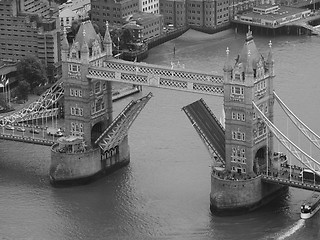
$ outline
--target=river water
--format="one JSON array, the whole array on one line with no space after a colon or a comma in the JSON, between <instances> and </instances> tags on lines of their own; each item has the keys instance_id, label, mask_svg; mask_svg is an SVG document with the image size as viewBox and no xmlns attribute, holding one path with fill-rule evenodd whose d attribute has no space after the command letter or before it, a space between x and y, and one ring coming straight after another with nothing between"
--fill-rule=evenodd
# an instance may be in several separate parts
<instances>
[{"instance_id":1,"label":"river water","mask_svg":"<svg viewBox=\"0 0 320 240\"><path fill-rule=\"evenodd\" d=\"M300 220L299 209L302 201L310 195L308 191L290 188L288 193L268 205L248 214L229 217L220 217L212 215L209 210L210 176L211 159L207 150L181 108L194 101L203 98L219 119L222 111L222 98L210 96L158 89L145 87L142 93L131 98L141 97L151 91L154 95L132 126L129 133L129 138L131 153L131 163L126 167L89 185L66 188L54 188L50 186L48 178L50 159L50 148L0 140L0 239L96 239L204 239L223 240L244 239L248 240L269 239L307 240L320 238L320 213L308 220ZM289 107L316 132L320 133L318 105L320 101L319 88L319 74L320 38L312 36L279 36L270 38L265 36L255 36L255 42L261 53L266 54L268 50L268 41L272 40L276 75L274 86L278 94ZM146 62L170 66L171 61L178 62L187 69L192 69L215 72L222 75L222 69L225 58L225 49L229 47L231 56L235 58L242 48L244 41L244 34L235 35L232 29L215 35L208 35L191 31L176 39L152 49ZM303 141L292 131L280 109L276 107L275 122L280 128L315 154L315 150ZM131 99L125 99L114 104L115 116ZM173 57L173 46L177 49ZM276 150L281 148L277 143Z\"/></svg>"}]
</instances>

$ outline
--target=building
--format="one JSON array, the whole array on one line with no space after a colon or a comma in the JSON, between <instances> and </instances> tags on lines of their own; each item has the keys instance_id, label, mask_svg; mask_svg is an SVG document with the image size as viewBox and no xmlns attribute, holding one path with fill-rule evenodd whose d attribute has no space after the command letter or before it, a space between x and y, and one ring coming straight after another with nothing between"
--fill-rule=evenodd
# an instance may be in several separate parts
<instances>
[{"instance_id":1,"label":"building","mask_svg":"<svg viewBox=\"0 0 320 240\"><path fill-rule=\"evenodd\" d=\"M143 28L143 40L147 41L152 38L160 36L163 32L163 16L159 14L154 14L142 12L132 14L131 21L134 22L139 25Z\"/></svg>"},{"instance_id":2,"label":"building","mask_svg":"<svg viewBox=\"0 0 320 240\"><path fill-rule=\"evenodd\" d=\"M274 63L272 51L272 43L269 44L269 51L267 56L263 57L256 47L252 35L252 31L248 31L244 45L237 58L235 65L229 56L229 51L227 48L227 58L223 68L224 74L224 99L225 121L225 164L221 167L213 167L211 178L211 183L210 206L212 212L231 213L242 211L249 211L267 203L288 187L272 183L266 183L261 180L261 172L268 170L267 166L271 166L273 151L273 134L269 132L264 121L261 120L259 113L254 106L257 106L270 122L273 122L274 114L274 106L273 81L275 77L274 70Z\"/></svg>"},{"instance_id":3,"label":"building","mask_svg":"<svg viewBox=\"0 0 320 240\"><path fill-rule=\"evenodd\" d=\"M139 11L139 0L122 0L118 1L112 0L107 0L103 1L99 0L92 0L91 5L91 20L98 25L100 29L104 32L107 20L110 26L116 26L120 27L135 13Z\"/></svg>"},{"instance_id":4,"label":"building","mask_svg":"<svg viewBox=\"0 0 320 240\"><path fill-rule=\"evenodd\" d=\"M199 28L218 28L222 25L229 23L229 0L219 0L215 1L211 0L187 0L187 22L189 26L193 26Z\"/></svg>"},{"instance_id":5,"label":"building","mask_svg":"<svg viewBox=\"0 0 320 240\"><path fill-rule=\"evenodd\" d=\"M141 12L145 12L158 14L159 12L159 0L140 0L139 5L139 11Z\"/></svg>"},{"instance_id":6,"label":"building","mask_svg":"<svg viewBox=\"0 0 320 240\"><path fill-rule=\"evenodd\" d=\"M77 13L73 11L69 8L63 8L59 13L60 23L61 29L66 28L71 28L72 24L72 22L79 19L79 17Z\"/></svg>"},{"instance_id":7,"label":"building","mask_svg":"<svg viewBox=\"0 0 320 240\"><path fill-rule=\"evenodd\" d=\"M160 14L162 14L164 19L164 25L167 27L173 26L175 28L186 26L186 0L164 0L160 2Z\"/></svg>"},{"instance_id":8,"label":"building","mask_svg":"<svg viewBox=\"0 0 320 240\"><path fill-rule=\"evenodd\" d=\"M66 2L59 6L59 9L60 15L63 10L68 9L72 10L77 15L79 19L86 19L89 17L89 13L91 9L91 0L69 0Z\"/></svg>"},{"instance_id":9,"label":"building","mask_svg":"<svg viewBox=\"0 0 320 240\"><path fill-rule=\"evenodd\" d=\"M23 1L1 0L0 5L0 59L7 59L17 62L24 56L31 55L38 57L43 63L47 67L49 79L53 80L54 76L59 75L60 59L60 30L58 26L59 18L50 17L44 18L38 16L42 14L24 12L19 9L36 11L36 8L31 8L31 3L28 1ZM27 7L23 7L24 2Z\"/></svg>"},{"instance_id":10,"label":"building","mask_svg":"<svg viewBox=\"0 0 320 240\"><path fill-rule=\"evenodd\" d=\"M13 0L12 2L17 5L17 10L20 12L32 13L36 13L40 15L43 18L49 18L53 16L53 15L57 15L58 11L58 8L54 6L54 4L51 5L51 2L40 0Z\"/></svg>"},{"instance_id":11,"label":"building","mask_svg":"<svg viewBox=\"0 0 320 240\"><path fill-rule=\"evenodd\" d=\"M238 23L249 25L257 26L265 28L269 28L273 29L282 27L287 23L292 22L306 17L312 13L310 9L295 8L286 6L282 6L267 4L262 5L254 6L253 11L237 15L234 17L234 21Z\"/></svg>"}]
</instances>

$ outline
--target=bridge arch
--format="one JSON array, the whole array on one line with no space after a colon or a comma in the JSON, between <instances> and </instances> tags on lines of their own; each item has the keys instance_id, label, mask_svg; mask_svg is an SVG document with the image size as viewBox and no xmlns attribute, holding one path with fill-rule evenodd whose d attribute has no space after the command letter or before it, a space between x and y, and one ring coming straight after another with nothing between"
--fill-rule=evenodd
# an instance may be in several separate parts
<instances>
[{"instance_id":1,"label":"bridge arch","mask_svg":"<svg viewBox=\"0 0 320 240\"><path fill-rule=\"evenodd\" d=\"M254 173L258 174L260 172L265 168L266 164L266 157L267 153L266 151L266 147L265 145L261 147L260 147L256 152L254 156L254 160L253 169Z\"/></svg>"},{"instance_id":2,"label":"bridge arch","mask_svg":"<svg viewBox=\"0 0 320 240\"><path fill-rule=\"evenodd\" d=\"M94 143L102 133L104 128L102 127L104 127L104 123L101 121L100 121L96 123L92 126L91 131L91 142L93 146L94 144Z\"/></svg>"}]
</instances>

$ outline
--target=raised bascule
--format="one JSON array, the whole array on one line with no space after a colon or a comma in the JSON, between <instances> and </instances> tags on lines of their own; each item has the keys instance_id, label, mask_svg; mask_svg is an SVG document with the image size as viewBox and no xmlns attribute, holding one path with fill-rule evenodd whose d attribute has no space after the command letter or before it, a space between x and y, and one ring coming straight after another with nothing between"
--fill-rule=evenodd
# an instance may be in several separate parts
<instances>
[{"instance_id":1,"label":"raised bascule","mask_svg":"<svg viewBox=\"0 0 320 240\"><path fill-rule=\"evenodd\" d=\"M56 139L51 147L50 181L53 185L64 184L84 183L124 166L130 162L130 153L128 135L128 130L144 107L152 97L151 93L137 100L132 101L123 109L119 115L113 118L112 96L112 82L117 82L204 94L224 97L224 107L225 117L224 122L220 122L202 99L188 105L182 108L208 149L213 160L211 179L210 208L213 213L238 212L252 210L268 202L289 186L320 191L320 185L291 178L287 170L292 167L283 162L287 157L273 151L273 141L276 137L289 152L301 162L303 166L316 172L320 169L320 164L283 135L273 124L274 112L273 107L276 100L302 132L319 148L320 138L306 126L294 115L274 92L273 83L275 76L271 41L268 55L264 58L257 49L250 30L248 31L244 45L237 58L235 63L230 62L228 49L222 76L208 73L143 63L129 62L113 58L112 53L112 44L107 25L104 38L96 33L90 21L82 22L74 41L70 46L64 34L61 52L63 77L55 85L41 96L38 101L19 111L0 116L0 123L3 129L6 125L51 116L57 114L56 102L64 96L65 136ZM23 138L13 134L9 135L2 132L0 138L15 140ZM28 139L29 142L38 143L42 139Z\"/></svg>"}]
</instances>

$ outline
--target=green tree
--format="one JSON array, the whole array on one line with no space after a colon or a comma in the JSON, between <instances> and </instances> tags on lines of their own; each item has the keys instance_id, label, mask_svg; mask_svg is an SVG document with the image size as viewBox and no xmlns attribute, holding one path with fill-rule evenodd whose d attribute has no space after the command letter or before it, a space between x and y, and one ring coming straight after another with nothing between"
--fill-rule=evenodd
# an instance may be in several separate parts
<instances>
[{"instance_id":1,"label":"green tree","mask_svg":"<svg viewBox=\"0 0 320 240\"><path fill-rule=\"evenodd\" d=\"M47 76L46 71L40 60L33 56L26 56L19 61L17 65L17 70L19 78L19 82L25 80L30 85L30 89L33 91L37 86L45 84L47 81Z\"/></svg>"},{"instance_id":2,"label":"green tree","mask_svg":"<svg viewBox=\"0 0 320 240\"><path fill-rule=\"evenodd\" d=\"M30 85L27 81L23 80L21 81L19 81L16 94L19 100L28 100L28 96L30 89Z\"/></svg>"}]
</instances>

